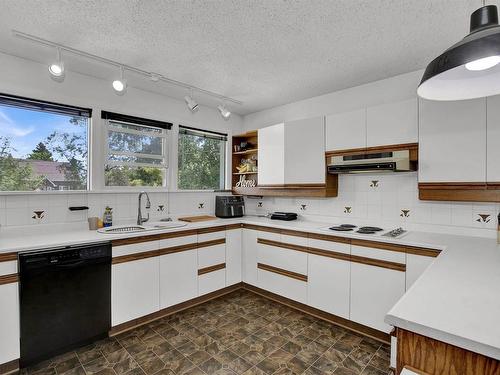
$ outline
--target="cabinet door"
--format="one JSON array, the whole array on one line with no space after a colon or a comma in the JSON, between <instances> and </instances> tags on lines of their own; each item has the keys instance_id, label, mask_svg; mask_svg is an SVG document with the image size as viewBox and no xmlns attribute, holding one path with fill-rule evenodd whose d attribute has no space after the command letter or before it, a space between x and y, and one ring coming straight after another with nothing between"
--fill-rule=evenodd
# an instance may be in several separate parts
<instances>
[{"instance_id":1,"label":"cabinet door","mask_svg":"<svg viewBox=\"0 0 500 375\"><path fill-rule=\"evenodd\" d=\"M306 119L286 122L284 127L285 131L285 151L284 178L285 184L325 184L325 122L324 117L317 117Z\"/></svg>"},{"instance_id":2,"label":"cabinet door","mask_svg":"<svg viewBox=\"0 0 500 375\"><path fill-rule=\"evenodd\" d=\"M380 267L351 262L351 300L350 319L361 324L389 333L393 328L384 322L385 315L394 305L405 292L405 272L398 271Z\"/></svg>"},{"instance_id":3,"label":"cabinet door","mask_svg":"<svg viewBox=\"0 0 500 375\"><path fill-rule=\"evenodd\" d=\"M308 305L344 318L349 319L350 277L350 262L311 254L308 254Z\"/></svg>"},{"instance_id":4,"label":"cabinet door","mask_svg":"<svg viewBox=\"0 0 500 375\"><path fill-rule=\"evenodd\" d=\"M394 102L367 108L367 147L390 145L409 143L414 143L418 141L418 128L417 99L415 98L409 100Z\"/></svg>"},{"instance_id":5,"label":"cabinet door","mask_svg":"<svg viewBox=\"0 0 500 375\"><path fill-rule=\"evenodd\" d=\"M500 183L500 109L500 95L487 98L487 181L490 183Z\"/></svg>"},{"instance_id":6,"label":"cabinet door","mask_svg":"<svg viewBox=\"0 0 500 375\"><path fill-rule=\"evenodd\" d=\"M326 116L326 151L335 151L340 150L362 148L366 147L366 110L364 109L354 111Z\"/></svg>"},{"instance_id":7,"label":"cabinet door","mask_svg":"<svg viewBox=\"0 0 500 375\"><path fill-rule=\"evenodd\" d=\"M420 100L419 111L420 115L419 130L419 182L486 182L486 100L482 98L472 100L449 102Z\"/></svg>"},{"instance_id":8,"label":"cabinet door","mask_svg":"<svg viewBox=\"0 0 500 375\"><path fill-rule=\"evenodd\" d=\"M422 274L427 268L431 264L432 264L435 258L431 257L412 254L407 254L406 260L407 264L406 273L406 290L408 290L411 286Z\"/></svg>"},{"instance_id":9,"label":"cabinet door","mask_svg":"<svg viewBox=\"0 0 500 375\"><path fill-rule=\"evenodd\" d=\"M197 249L164 255L160 257L160 308L165 308L191 299L197 297L198 293L198 270Z\"/></svg>"},{"instance_id":10,"label":"cabinet door","mask_svg":"<svg viewBox=\"0 0 500 375\"><path fill-rule=\"evenodd\" d=\"M257 239L260 238L279 241L282 236L278 233L267 232L248 229L244 229L242 235L242 261L243 266L242 271L243 281L252 285L257 286L258 275L257 266L257 256L258 250L261 245L257 243Z\"/></svg>"},{"instance_id":11,"label":"cabinet door","mask_svg":"<svg viewBox=\"0 0 500 375\"><path fill-rule=\"evenodd\" d=\"M112 325L114 326L132 320L159 310L159 257L154 257L117 264L112 266Z\"/></svg>"},{"instance_id":12,"label":"cabinet door","mask_svg":"<svg viewBox=\"0 0 500 375\"><path fill-rule=\"evenodd\" d=\"M20 358L20 352L19 311L18 284L17 282L0 285L0 364L1 364Z\"/></svg>"},{"instance_id":13,"label":"cabinet door","mask_svg":"<svg viewBox=\"0 0 500 375\"><path fill-rule=\"evenodd\" d=\"M234 229L226 231L226 286L232 285L238 283L242 281L242 229Z\"/></svg>"},{"instance_id":14,"label":"cabinet door","mask_svg":"<svg viewBox=\"0 0 500 375\"><path fill-rule=\"evenodd\" d=\"M285 181L284 160L284 123L264 128L258 130L258 146L259 150L258 159L258 185L283 185Z\"/></svg>"}]
</instances>

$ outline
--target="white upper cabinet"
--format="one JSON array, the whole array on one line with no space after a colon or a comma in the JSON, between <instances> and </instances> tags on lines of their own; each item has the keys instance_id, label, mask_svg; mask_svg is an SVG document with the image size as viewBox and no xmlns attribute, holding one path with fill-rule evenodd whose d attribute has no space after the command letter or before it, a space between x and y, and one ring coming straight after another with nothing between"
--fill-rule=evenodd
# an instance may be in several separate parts
<instances>
[{"instance_id":1,"label":"white upper cabinet","mask_svg":"<svg viewBox=\"0 0 500 375\"><path fill-rule=\"evenodd\" d=\"M362 148L366 147L366 109L364 109L354 111L330 115L326 116L326 151L333 151L351 149Z\"/></svg>"},{"instance_id":2,"label":"white upper cabinet","mask_svg":"<svg viewBox=\"0 0 500 375\"><path fill-rule=\"evenodd\" d=\"M284 123L264 128L258 130L259 149L258 162L258 177L259 185L282 185L284 182L285 171L284 170L284 153L285 149L284 144Z\"/></svg>"},{"instance_id":3,"label":"white upper cabinet","mask_svg":"<svg viewBox=\"0 0 500 375\"><path fill-rule=\"evenodd\" d=\"M259 185L321 184L325 184L324 116L315 118L286 122L258 130L259 148Z\"/></svg>"},{"instance_id":4,"label":"white upper cabinet","mask_svg":"<svg viewBox=\"0 0 500 375\"><path fill-rule=\"evenodd\" d=\"M448 102L420 100L419 109L419 183L434 182L486 182L486 98Z\"/></svg>"},{"instance_id":5,"label":"white upper cabinet","mask_svg":"<svg viewBox=\"0 0 500 375\"><path fill-rule=\"evenodd\" d=\"M500 95L487 98L487 182L494 183L500 183L500 109Z\"/></svg>"},{"instance_id":6,"label":"white upper cabinet","mask_svg":"<svg viewBox=\"0 0 500 375\"><path fill-rule=\"evenodd\" d=\"M418 142L418 112L417 99L415 98L409 100L394 102L367 108L366 112L367 122L366 120L367 128L367 147L412 143Z\"/></svg>"}]
</instances>

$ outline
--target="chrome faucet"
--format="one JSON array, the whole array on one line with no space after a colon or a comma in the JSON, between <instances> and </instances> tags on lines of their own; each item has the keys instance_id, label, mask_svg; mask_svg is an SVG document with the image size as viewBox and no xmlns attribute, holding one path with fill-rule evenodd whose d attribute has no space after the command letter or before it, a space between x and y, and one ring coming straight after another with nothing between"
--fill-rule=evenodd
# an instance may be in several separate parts
<instances>
[{"instance_id":1,"label":"chrome faucet","mask_svg":"<svg viewBox=\"0 0 500 375\"><path fill-rule=\"evenodd\" d=\"M145 208L148 209L151 207L151 204L149 196L146 191L141 191L138 198L138 210L137 225L141 225L149 220L149 213L147 213L147 217L145 218L142 217L141 206L141 204L142 196L145 195L147 200L146 199L146 204Z\"/></svg>"}]
</instances>

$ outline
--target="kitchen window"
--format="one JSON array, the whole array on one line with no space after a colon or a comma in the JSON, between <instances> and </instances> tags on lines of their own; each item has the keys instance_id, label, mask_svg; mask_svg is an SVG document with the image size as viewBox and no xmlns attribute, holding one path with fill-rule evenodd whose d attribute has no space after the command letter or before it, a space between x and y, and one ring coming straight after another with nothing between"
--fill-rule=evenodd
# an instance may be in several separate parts
<instances>
[{"instance_id":1,"label":"kitchen window","mask_svg":"<svg viewBox=\"0 0 500 375\"><path fill-rule=\"evenodd\" d=\"M88 185L88 132L91 115L91 110L77 107L0 94L0 191L35 191L68 190L86 190Z\"/></svg>"},{"instance_id":2,"label":"kitchen window","mask_svg":"<svg viewBox=\"0 0 500 375\"><path fill-rule=\"evenodd\" d=\"M106 158L104 174L105 186L112 187L167 187L167 182L168 155L167 148L167 136L172 124L163 122L102 111L101 117L106 120L107 128Z\"/></svg>"},{"instance_id":3,"label":"kitchen window","mask_svg":"<svg viewBox=\"0 0 500 375\"><path fill-rule=\"evenodd\" d=\"M178 149L178 180L177 185L179 190L215 190L224 189L225 185L225 175L227 134L212 132L183 126L179 126Z\"/></svg>"}]
</instances>

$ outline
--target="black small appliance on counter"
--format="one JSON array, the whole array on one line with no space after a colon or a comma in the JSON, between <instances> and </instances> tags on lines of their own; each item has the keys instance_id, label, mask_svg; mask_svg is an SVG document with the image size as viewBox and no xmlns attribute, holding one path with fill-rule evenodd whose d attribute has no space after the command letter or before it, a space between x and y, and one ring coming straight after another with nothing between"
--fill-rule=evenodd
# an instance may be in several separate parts
<instances>
[{"instance_id":1,"label":"black small appliance on counter","mask_svg":"<svg viewBox=\"0 0 500 375\"><path fill-rule=\"evenodd\" d=\"M271 212L270 218L273 220L278 220L289 221L296 220L298 216L296 213L288 212L273 212L272 214Z\"/></svg>"},{"instance_id":2,"label":"black small appliance on counter","mask_svg":"<svg viewBox=\"0 0 500 375\"><path fill-rule=\"evenodd\" d=\"M245 212L245 205L243 196L216 196L215 215L220 218L231 218L240 217L244 216Z\"/></svg>"}]
</instances>

